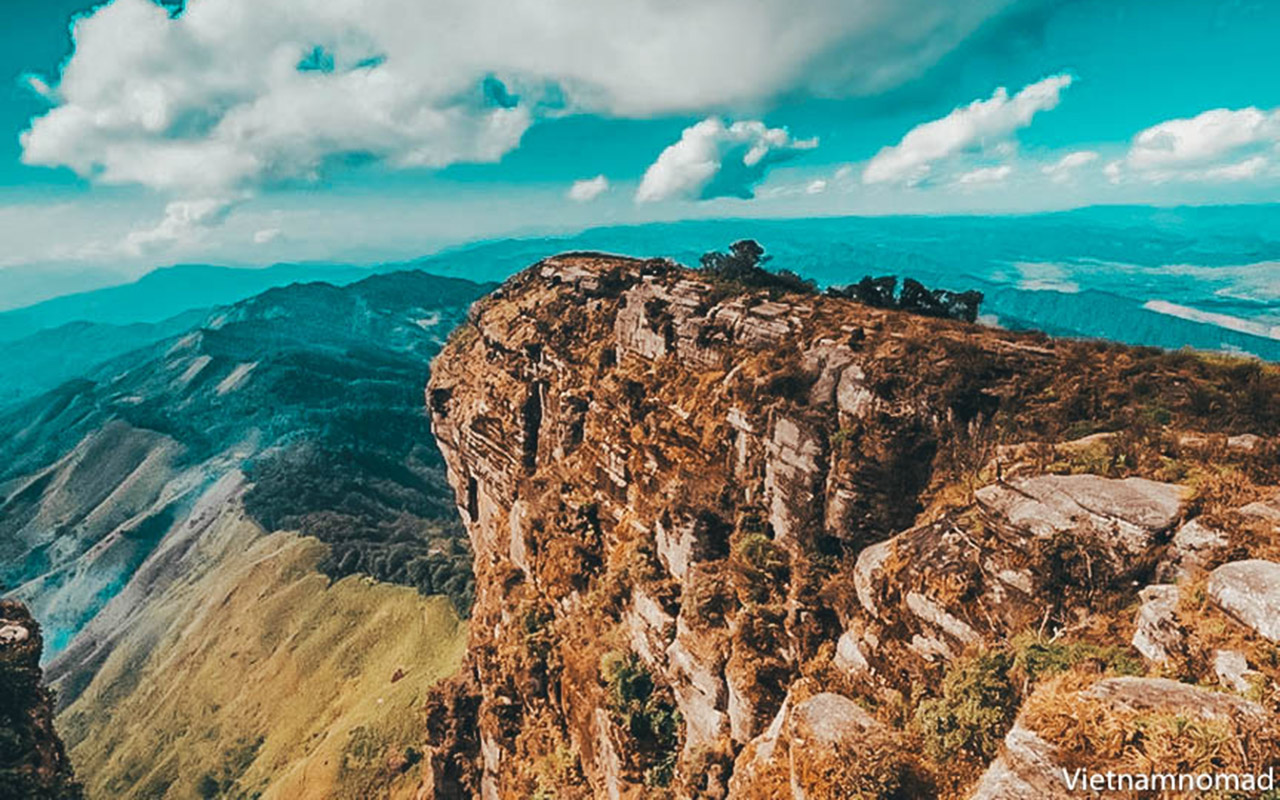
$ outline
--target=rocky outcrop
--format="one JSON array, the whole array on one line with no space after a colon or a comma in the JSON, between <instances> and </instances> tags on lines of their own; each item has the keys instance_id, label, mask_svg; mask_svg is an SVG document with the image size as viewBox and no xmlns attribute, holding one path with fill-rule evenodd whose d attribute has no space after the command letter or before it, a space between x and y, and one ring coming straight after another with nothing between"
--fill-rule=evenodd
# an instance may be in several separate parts
<instances>
[{"instance_id":1,"label":"rocky outcrop","mask_svg":"<svg viewBox=\"0 0 1280 800\"><path fill-rule=\"evenodd\" d=\"M39 661L44 645L40 627L23 605L13 600L0 600L0 798L7 800L66 800L81 797L81 790L75 782L72 767L53 725L53 694L43 687Z\"/></svg>"},{"instance_id":2,"label":"rocky outcrop","mask_svg":"<svg viewBox=\"0 0 1280 800\"><path fill-rule=\"evenodd\" d=\"M1161 664L1169 660L1173 652L1178 650L1182 644L1184 633L1176 620L1179 591L1176 585L1161 584L1146 587L1139 594L1141 605L1137 614L1132 644L1147 660L1156 664Z\"/></svg>"},{"instance_id":3,"label":"rocky outcrop","mask_svg":"<svg viewBox=\"0 0 1280 800\"><path fill-rule=\"evenodd\" d=\"M904 746L890 729L848 698L832 693L820 693L799 702L787 699L768 729L744 748L729 784L729 797L766 797L789 796L798 800L815 800L832 797L857 797L877 793L898 793L913 787L905 759L893 751Z\"/></svg>"},{"instance_id":4,"label":"rocky outcrop","mask_svg":"<svg viewBox=\"0 0 1280 800\"><path fill-rule=\"evenodd\" d=\"M1275 741L1274 721L1265 707L1235 696L1194 687L1165 678L1107 678L1081 689L1050 688L1032 697L1005 739L1001 755L985 772L969 800L1020 800L1032 797L1056 800L1077 797L1177 795L1158 791L1164 786L1135 791L1132 785L1104 792L1088 784L1089 775L1127 771L1129 775L1163 773L1175 776L1192 768L1209 769L1209 764L1180 761L1188 755L1159 748L1172 742L1191 742L1200 724L1221 738L1221 747L1232 754L1218 757L1217 769L1235 768L1241 772L1265 770ZM1114 742L1115 732L1141 716L1148 735L1130 742ZM1082 755L1062 745L1096 742L1101 746ZM1124 758L1136 758L1126 765Z\"/></svg>"},{"instance_id":5,"label":"rocky outcrop","mask_svg":"<svg viewBox=\"0 0 1280 800\"><path fill-rule=\"evenodd\" d=\"M1190 377L1160 354L985 329L861 306L843 299L714 283L671 263L575 253L538 263L480 302L434 364L425 401L476 556L477 595L467 667L441 697L472 715L437 738L430 760L450 770L450 791L484 797L840 797L815 791L805 753L867 763L859 739L881 743L869 772L843 776L857 786L871 774L925 786L898 795L962 797L993 755L968 741L921 750L918 705L979 653L998 652L990 684L1008 706L978 738L999 742L1025 694L1053 671L1142 669L1128 645L1138 589L1152 583L1191 502L1160 437L1109 433L1073 450L1080 428L1128 431L1157 399L1174 424L1206 428L1188 385L1218 379L1210 366ZM1015 641L1034 643L1034 664L1010 654ZM1273 445L1267 440L1231 457L1256 460ZM965 712L943 709L933 717L950 726ZM1028 770L1006 762L1007 784ZM1241 410L1230 425L1253 419Z\"/></svg>"},{"instance_id":6,"label":"rocky outcrop","mask_svg":"<svg viewBox=\"0 0 1280 800\"><path fill-rule=\"evenodd\" d=\"M1215 569L1209 576L1208 593L1218 605L1239 621L1273 642L1280 642L1280 563L1256 559L1229 563Z\"/></svg>"}]
</instances>

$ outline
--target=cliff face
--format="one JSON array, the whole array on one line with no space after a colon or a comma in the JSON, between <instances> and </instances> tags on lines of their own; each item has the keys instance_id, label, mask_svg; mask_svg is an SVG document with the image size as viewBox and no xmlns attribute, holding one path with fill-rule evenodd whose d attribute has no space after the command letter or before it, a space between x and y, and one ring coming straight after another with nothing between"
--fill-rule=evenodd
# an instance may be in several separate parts
<instances>
[{"instance_id":1,"label":"cliff face","mask_svg":"<svg viewBox=\"0 0 1280 800\"><path fill-rule=\"evenodd\" d=\"M1223 742L1236 742L1232 765L1256 769L1276 760L1274 637L1230 605L1209 574L1263 603L1280 599L1280 582L1266 568L1280 551L1267 500L1275 494L1278 376L1260 365L1008 333L872 309L834 298L744 291L668 263L581 254L542 261L478 304L434 364L426 399L476 557L477 594L467 666L430 704L432 790L437 797L790 797L1055 796L1058 765L1113 766L1147 751L1091 745L1103 718L1123 729L1195 709ZM1189 686L1177 702L1154 702L1164 678L1225 684L1239 695L1226 705ZM1204 754L1174 733L1157 741L1185 767L1203 766ZM1063 721L1063 706L1097 708L1091 723ZM1256 581L1218 575L1254 563ZM1223 678L1222 655L1239 668Z\"/></svg>"},{"instance_id":2,"label":"cliff face","mask_svg":"<svg viewBox=\"0 0 1280 800\"><path fill-rule=\"evenodd\" d=\"M10 600L0 600L0 798L19 800L65 800L82 796L75 782L71 765L53 725L53 696L43 685L39 661L44 646L40 628L23 604Z\"/></svg>"}]
</instances>

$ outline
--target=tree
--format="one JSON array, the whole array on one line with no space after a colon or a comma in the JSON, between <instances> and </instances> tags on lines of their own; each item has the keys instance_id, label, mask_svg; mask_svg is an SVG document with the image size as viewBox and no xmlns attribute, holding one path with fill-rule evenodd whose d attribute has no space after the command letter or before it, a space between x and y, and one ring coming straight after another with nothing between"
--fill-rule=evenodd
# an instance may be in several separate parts
<instances>
[{"instance_id":1,"label":"tree","mask_svg":"<svg viewBox=\"0 0 1280 800\"><path fill-rule=\"evenodd\" d=\"M737 241L730 245L728 253L713 251L705 253L700 259L702 270L714 278L752 288L764 288L807 293L816 292L815 284L785 269L773 273L762 266L771 260L761 245L754 240L746 239Z\"/></svg>"}]
</instances>

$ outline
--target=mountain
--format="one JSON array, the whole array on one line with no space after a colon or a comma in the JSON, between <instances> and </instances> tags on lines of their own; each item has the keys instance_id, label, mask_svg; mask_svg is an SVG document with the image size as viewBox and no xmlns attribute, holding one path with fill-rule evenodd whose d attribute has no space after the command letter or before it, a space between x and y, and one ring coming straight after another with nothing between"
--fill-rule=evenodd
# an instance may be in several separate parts
<instances>
[{"instance_id":1,"label":"mountain","mask_svg":"<svg viewBox=\"0 0 1280 800\"><path fill-rule=\"evenodd\" d=\"M177 335L200 323L208 314L208 309L196 309L156 323L135 323L124 325L84 322L72 322L35 333L20 339L0 343L0 408L29 399L86 374L99 364L116 356Z\"/></svg>"},{"instance_id":2,"label":"mountain","mask_svg":"<svg viewBox=\"0 0 1280 800\"><path fill-rule=\"evenodd\" d=\"M427 797L969 798L976 800L1074 797L1063 774L1236 773L1253 783L1280 759L1280 627L1280 368L1252 360L1047 337L877 308L761 277L752 285L663 262L577 252L539 262L481 300L433 364L427 397L436 437L475 552L476 598L464 669L432 692L427 715Z\"/></svg>"},{"instance_id":3,"label":"mountain","mask_svg":"<svg viewBox=\"0 0 1280 800\"><path fill-rule=\"evenodd\" d=\"M369 276L370 269L348 265L307 264L280 264L260 269L238 268L203 265L181 265L155 270L130 283L61 296L29 306L0 312L0 343L26 338L40 331L73 323L103 323L122 326L140 323L159 323L188 311L237 302L271 288L298 282L322 280L335 284L342 284Z\"/></svg>"},{"instance_id":4,"label":"mountain","mask_svg":"<svg viewBox=\"0 0 1280 800\"><path fill-rule=\"evenodd\" d=\"M401 271L344 285L290 284L208 312L185 332L111 358L58 388L0 414L0 593L27 603L47 634L47 680L59 693L58 727L91 798L227 796L304 797L368 796L369 787L416 782L417 710L429 686L453 670L461 654L472 591L471 556L421 400L431 360L473 301L491 287L462 280Z\"/></svg>"}]
</instances>

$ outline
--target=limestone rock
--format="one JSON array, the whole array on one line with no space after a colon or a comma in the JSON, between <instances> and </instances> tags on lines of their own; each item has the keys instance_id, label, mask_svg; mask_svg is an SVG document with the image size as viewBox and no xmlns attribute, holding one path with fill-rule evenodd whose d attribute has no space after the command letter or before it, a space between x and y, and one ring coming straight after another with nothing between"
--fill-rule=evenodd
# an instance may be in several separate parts
<instances>
[{"instance_id":1,"label":"limestone rock","mask_svg":"<svg viewBox=\"0 0 1280 800\"><path fill-rule=\"evenodd\" d=\"M1209 595L1221 608L1242 623L1269 640L1280 642L1280 563L1254 559L1229 563L1215 569L1210 575L1208 586Z\"/></svg>"},{"instance_id":2,"label":"limestone rock","mask_svg":"<svg viewBox=\"0 0 1280 800\"><path fill-rule=\"evenodd\" d=\"M854 631L846 631L837 641L836 653L833 662L836 667L851 677L869 673L871 669L867 657L864 653L864 646L860 639Z\"/></svg>"},{"instance_id":3,"label":"limestone rock","mask_svg":"<svg viewBox=\"0 0 1280 800\"><path fill-rule=\"evenodd\" d=\"M1178 528L1171 541L1165 557L1157 568L1157 578L1170 582L1186 580L1200 573L1225 551L1229 543L1225 533L1208 525L1198 518L1189 521Z\"/></svg>"},{"instance_id":4,"label":"limestone rock","mask_svg":"<svg viewBox=\"0 0 1280 800\"><path fill-rule=\"evenodd\" d=\"M1245 655L1237 651L1223 650L1218 650L1215 654L1213 665L1215 674L1220 684L1225 687L1241 693L1249 691L1252 686L1251 679L1260 674L1250 669Z\"/></svg>"},{"instance_id":5,"label":"limestone rock","mask_svg":"<svg viewBox=\"0 0 1280 800\"><path fill-rule=\"evenodd\" d=\"M44 685L39 663L44 643L39 625L24 605L14 600L0 599L0 733L4 733L4 746L0 753L0 798L44 797L74 800L82 796L81 789L74 781L71 764L53 724L54 696Z\"/></svg>"},{"instance_id":6,"label":"limestone rock","mask_svg":"<svg viewBox=\"0 0 1280 800\"><path fill-rule=\"evenodd\" d=\"M1082 475L1048 475L1016 480L1008 484L996 484L979 489L977 495L978 501L1017 527L1039 537L1049 537L1064 531L1095 537L1106 542L1117 551L1119 558L1137 556L1151 547L1155 535L1171 528L1177 520L1184 491L1181 486L1138 478L1112 479L1086 474Z\"/></svg>"},{"instance_id":7,"label":"limestone rock","mask_svg":"<svg viewBox=\"0 0 1280 800\"><path fill-rule=\"evenodd\" d=\"M987 768L969 800L1024 800L1031 798L1050 800L1066 800L1072 796L1061 777L1061 769L1056 762L1058 755L1056 749L1037 734L1016 723L1005 737L1002 754Z\"/></svg>"},{"instance_id":8,"label":"limestone rock","mask_svg":"<svg viewBox=\"0 0 1280 800\"><path fill-rule=\"evenodd\" d=\"M1162 678L1117 677L1103 679L1075 694L1080 701L1101 702L1114 712L1128 712L1136 714L1172 714L1225 723L1240 742L1247 741L1265 726L1269 719L1267 711L1261 706L1234 695L1209 690ZM1033 797L1054 800L1096 795L1068 788L1063 766L1066 760L1056 747L1033 729L1024 711L1006 736L1001 755L988 767L969 800L1020 800Z\"/></svg>"},{"instance_id":9,"label":"limestone rock","mask_svg":"<svg viewBox=\"0 0 1280 800\"><path fill-rule=\"evenodd\" d=\"M832 784L814 782L818 776L830 777L832 768L859 770L862 751L869 739L886 733L885 726L848 698L834 693L820 693L800 702L786 701L766 731L746 746L738 757L729 786L729 798L749 798L762 796L787 797L797 800L818 800L831 796Z\"/></svg>"},{"instance_id":10,"label":"limestone rock","mask_svg":"<svg viewBox=\"0 0 1280 800\"><path fill-rule=\"evenodd\" d=\"M1176 613L1179 595L1178 586L1162 584L1145 587L1139 594L1142 604L1137 613L1136 626L1132 641L1133 646L1148 660L1156 664L1165 663L1183 642L1184 633L1178 624Z\"/></svg>"}]
</instances>

